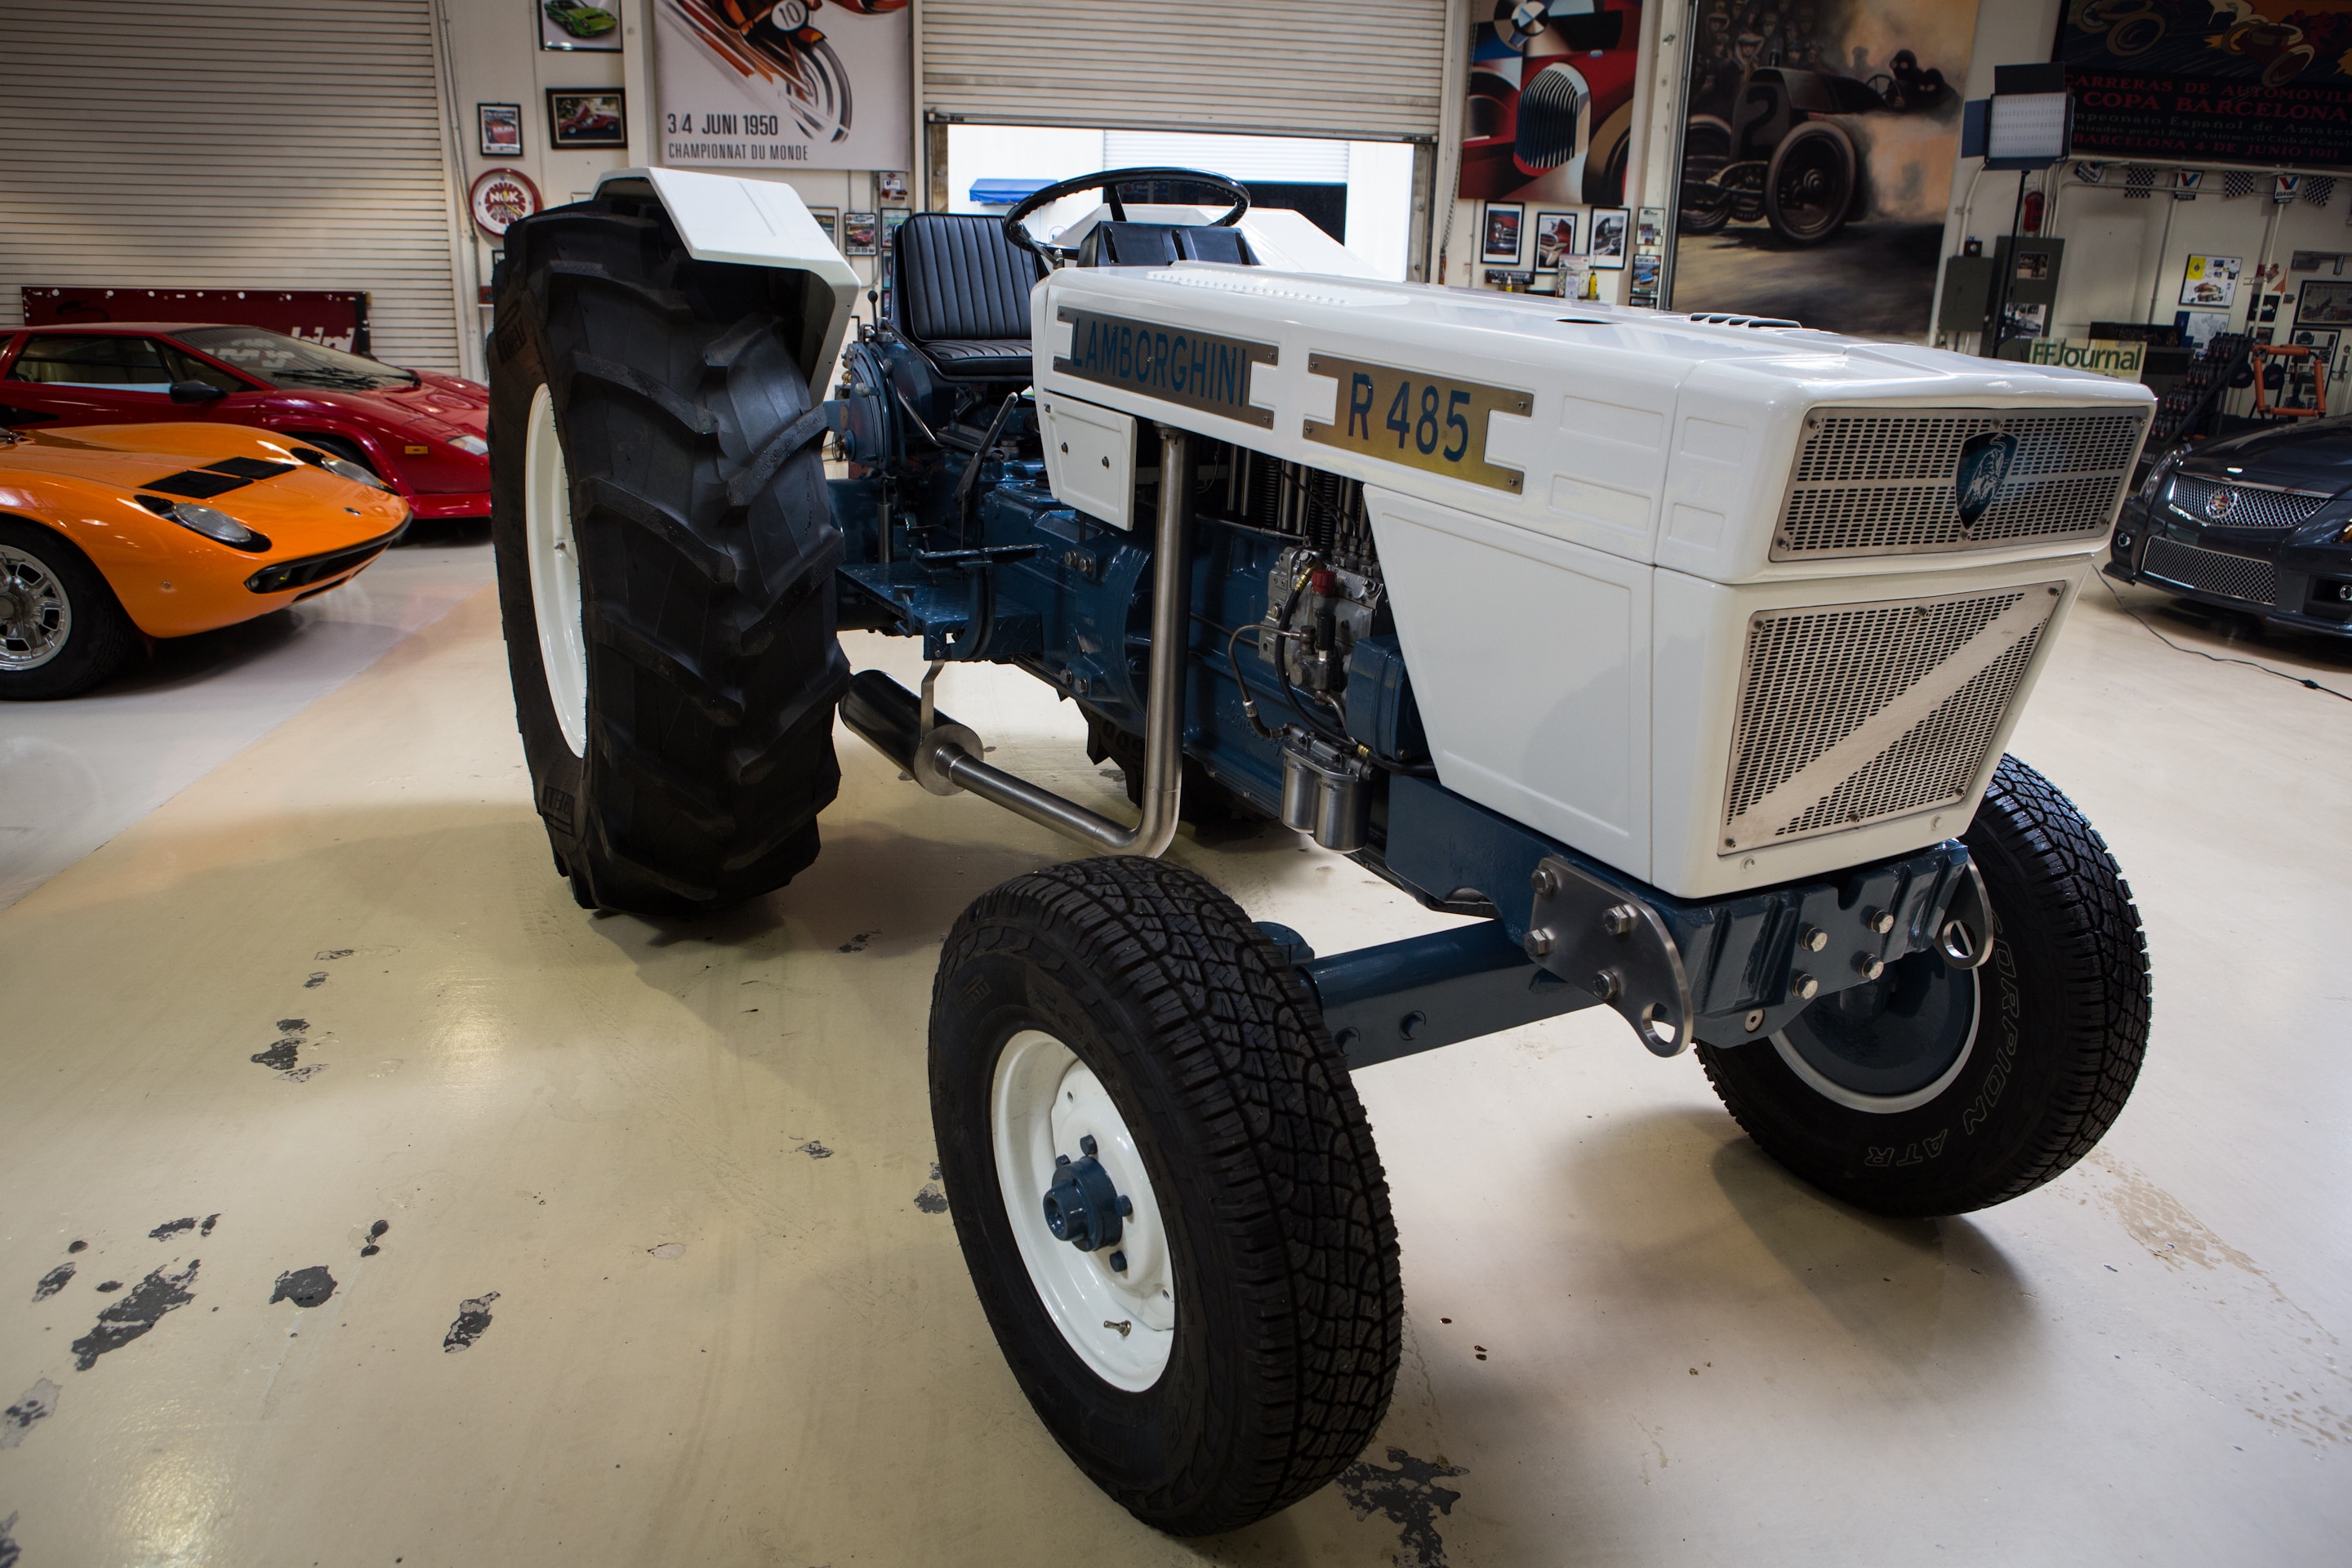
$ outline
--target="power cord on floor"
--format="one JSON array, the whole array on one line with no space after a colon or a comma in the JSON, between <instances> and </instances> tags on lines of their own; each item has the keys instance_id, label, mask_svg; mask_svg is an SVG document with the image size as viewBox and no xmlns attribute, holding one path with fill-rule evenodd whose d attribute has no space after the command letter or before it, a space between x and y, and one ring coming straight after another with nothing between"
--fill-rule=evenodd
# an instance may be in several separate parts
<instances>
[{"instance_id":1,"label":"power cord on floor","mask_svg":"<svg viewBox=\"0 0 2352 1568\"><path fill-rule=\"evenodd\" d=\"M2118 608L2168 647L2218 663L2242 665L2314 690L2352 702L2352 695L2313 680L2243 658L2220 656L2176 642L2159 630L2140 613L2125 603L2112 580L2101 572L2098 578L2106 588Z\"/></svg>"}]
</instances>

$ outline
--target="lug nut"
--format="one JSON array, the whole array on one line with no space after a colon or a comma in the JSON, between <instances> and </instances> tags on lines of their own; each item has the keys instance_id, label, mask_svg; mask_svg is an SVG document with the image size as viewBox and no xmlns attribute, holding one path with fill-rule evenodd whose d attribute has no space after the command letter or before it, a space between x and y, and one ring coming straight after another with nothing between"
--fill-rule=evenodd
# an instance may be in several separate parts
<instances>
[{"instance_id":1,"label":"lug nut","mask_svg":"<svg viewBox=\"0 0 2352 1568\"><path fill-rule=\"evenodd\" d=\"M1618 999L1622 987L1622 977L1615 968L1608 968L1599 972L1589 984L1592 994L1601 1003L1610 1003Z\"/></svg>"},{"instance_id":2,"label":"lug nut","mask_svg":"<svg viewBox=\"0 0 2352 1568\"><path fill-rule=\"evenodd\" d=\"M1552 931L1545 928L1537 928L1529 931L1524 942L1524 948L1530 958L1539 960L1549 954L1553 950L1555 939Z\"/></svg>"},{"instance_id":3,"label":"lug nut","mask_svg":"<svg viewBox=\"0 0 2352 1568\"><path fill-rule=\"evenodd\" d=\"M1874 980L1883 975L1885 966L1884 961L1867 952L1857 952L1854 957L1853 967L1864 979Z\"/></svg>"},{"instance_id":4,"label":"lug nut","mask_svg":"<svg viewBox=\"0 0 2352 1568\"><path fill-rule=\"evenodd\" d=\"M1639 920L1639 912L1632 904L1621 903L1606 909L1601 917L1602 928L1613 938L1623 938L1634 929Z\"/></svg>"},{"instance_id":5,"label":"lug nut","mask_svg":"<svg viewBox=\"0 0 2352 1568\"><path fill-rule=\"evenodd\" d=\"M1548 867L1538 867L1532 874L1530 879L1532 889L1537 897L1548 899L1556 895L1559 889L1558 876Z\"/></svg>"},{"instance_id":6,"label":"lug nut","mask_svg":"<svg viewBox=\"0 0 2352 1568\"><path fill-rule=\"evenodd\" d=\"M1759 1008L1748 1011L1743 1020L1744 1029L1752 1035L1760 1030L1766 1016L1765 1011Z\"/></svg>"},{"instance_id":7,"label":"lug nut","mask_svg":"<svg viewBox=\"0 0 2352 1568\"><path fill-rule=\"evenodd\" d=\"M1110 1268L1117 1272L1125 1272L1128 1268L1128 1260L1123 1251L1113 1251L1108 1260Z\"/></svg>"},{"instance_id":8,"label":"lug nut","mask_svg":"<svg viewBox=\"0 0 2352 1568\"><path fill-rule=\"evenodd\" d=\"M1795 995L1802 999L1811 1000L1818 994L1820 987L1818 980L1800 971L1792 975L1790 990Z\"/></svg>"},{"instance_id":9,"label":"lug nut","mask_svg":"<svg viewBox=\"0 0 2352 1568\"><path fill-rule=\"evenodd\" d=\"M1080 1137L1079 1145L1084 1155L1093 1156L1097 1153L1097 1146L1095 1139L1091 1134Z\"/></svg>"},{"instance_id":10,"label":"lug nut","mask_svg":"<svg viewBox=\"0 0 2352 1568\"><path fill-rule=\"evenodd\" d=\"M1868 930L1877 934L1884 935L1891 932L1895 923L1894 914L1887 910L1872 909L1865 910L1864 920Z\"/></svg>"},{"instance_id":11,"label":"lug nut","mask_svg":"<svg viewBox=\"0 0 2352 1568\"><path fill-rule=\"evenodd\" d=\"M1820 928L1809 925L1803 928L1798 939L1799 945L1806 951L1819 952L1826 947L1828 941L1828 933Z\"/></svg>"}]
</instances>

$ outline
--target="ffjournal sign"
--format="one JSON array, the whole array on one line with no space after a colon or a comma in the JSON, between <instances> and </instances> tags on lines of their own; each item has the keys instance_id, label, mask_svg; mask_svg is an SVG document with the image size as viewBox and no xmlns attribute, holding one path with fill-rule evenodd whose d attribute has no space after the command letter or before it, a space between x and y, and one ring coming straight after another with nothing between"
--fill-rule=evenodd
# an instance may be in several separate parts
<instances>
[{"instance_id":1,"label":"ffjournal sign","mask_svg":"<svg viewBox=\"0 0 2352 1568\"><path fill-rule=\"evenodd\" d=\"M2121 379L2137 380L2142 372L2145 346L2142 342L2086 339L2032 339L2028 361L2034 364L2084 370Z\"/></svg>"}]
</instances>

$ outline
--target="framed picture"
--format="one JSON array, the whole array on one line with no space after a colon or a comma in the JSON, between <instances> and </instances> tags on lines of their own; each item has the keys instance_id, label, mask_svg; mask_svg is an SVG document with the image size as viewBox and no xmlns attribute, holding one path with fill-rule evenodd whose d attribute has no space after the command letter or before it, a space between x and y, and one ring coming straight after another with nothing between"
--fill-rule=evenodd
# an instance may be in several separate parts
<instances>
[{"instance_id":1,"label":"framed picture","mask_svg":"<svg viewBox=\"0 0 2352 1568\"><path fill-rule=\"evenodd\" d=\"M907 201L908 194L908 176L904 171L882 171L876 174L877 203L902 203Z\"/></svg>"},{"instance_id":2,"label":"framed picture","mask_svg":"<svg viewBox=\"0 0 2352 1568\"><path fill-rule=\"evenodd\" d=\"M845 255L853 257L876 255L877 250L877 226L876 214L870 212L850 212L844 216L844 241L842 247Z\"/></svg>"},{"instance_id":3,"label":"framed picture","mask_svg":"<svg viewBox=\"0 0 2352 1568\"><path fill-rule=\"evenodd\" d=\"M1534 216L1536 251L1533 266L1539 269L1557 268L1564 258L1577 253L1578 214L1573 211L1538 209Z\"/></svg>"},{"instance_id":4,"label":"framed picture","mask_svg":"<svg viewBox=\"0 0 2352 1568\"><path fill-rule=\"evenodd\" d=\"M2308 348L2323 374L2334 363L2340 335L2336 330L2323 330L2297 327L2289 333L2286 342L2288 345Z\"/></svg>"},{"instance_id":5,"label":"framed picture","mask_svg":"<svg viewBox=\"0 0 2352 1568\"><path fill-rule=\"evenodd\" d=\"M897 232L911 216L911 209L905 207L883 207L880 213L880 248L887 253L891 247Z\"/></svg>"},{"instance_id":6,"label":"framed picture","mask_svg":"<svg viewBox=\"0 0 2352 1568\"><path fill-rule=\"evenodd\" d=\"M810 216L817 222L828 239L838 248L842 243L839 208L831 206L809 207Z\"/></svg>"},{"instance_id":7,"label":"framed picture","mask_svg":"<svg viewBox=\"0 0 2352 1568\"><path fill-rule=\"evenodd\" d=\"M627 146L625 96L621 89L551 89L547 90L551 146L558 150L586 148L620 148Z\"/></svg>"},{"instance_id":8,"label":"framed picture","mask_svg":"<svg viewBox=\"0 0 2352 1568\"><path fill-rule=\"evenodd\" d=\"M1636 249L1656 248L1662 246L1665 221L1664 208L1660 207L1643 207L1639 209L1636 228Z\"/></svg>"},{"instance_id":9,"label":"framed picture","mask_svg":"<svg viewBox=\"0 0 2352 1568\"><path fill-rule=\"evenodd\" d=\"M2296 325L2333 328L2352 327L2352 280L2326 281L2314 279L2303 283L2294 316Z\"/></svg>"},{"instance_id":10,"label":"framed picture","mask_svg":"<svg viewBox=\"0 0 2352 1568\"><path fill-rule=\"evenodd\" d=\"M2188 258L2179 302L2183 306L2204 310L2226 309L2233 303L2242 265L2242 258L2191 254Z\"/></svg>"},{"instance_id":11,"label":"framed picture","mask_svg":"<svg viewBox=\"0 0 2352 1568\"><path fill-rule=\"evenodd\" d=\"M623 45L618 15L612 5L587 4L580 0L528 0L537 21L541 50L602 52L622 52Z\"/></svg>"},{"instance_id":12,"label":"framed picture","mask_svg":"<svg viewBox=\"0 0 2352 1568\"><path fill-rule=\"evenodd\" d=\"M1489 201L1484 205L1481 258L1486 263L1515 268L1520 259L1523 222L1525 212L1524 204Z\"/></svg>"},{"instance_id":13,"label":"framed picture","mask_svg":"<svg viewBox=\"0 0 2352 1568\"><path fill-rule=\"evenodd\" d=\"M1592 267L1597 269L1622 269L1626 266L1631 216L1628 209L1594 207L1591 211L1590 233L1587 248Z\"/></svg>"},{"instance_id":14,"label":"framed picture","mask_svg":"<svg viewBox=\"0 0 2352 1568\"><path fill-rule=\"evenodd\" d=\"M523 154L520 105L509 103L480 103L477 105L480 154L486 157L516 157Z\"/></svg>"}]
</instances>

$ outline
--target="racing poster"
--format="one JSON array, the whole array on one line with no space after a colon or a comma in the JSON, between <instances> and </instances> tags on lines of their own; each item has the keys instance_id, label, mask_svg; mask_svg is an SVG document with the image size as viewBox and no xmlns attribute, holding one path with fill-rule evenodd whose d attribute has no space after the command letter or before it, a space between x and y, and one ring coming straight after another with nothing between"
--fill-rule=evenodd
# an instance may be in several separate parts
<instances>
[{"instance_id":1,"label":"racing poster","mask_svg":"<svg viewBox=\"0 0 2352 1568\"><path fill-rule=\"evenodd\" d=\"M1923 341L1928 331L1978 12L1978 0L1700 0L1692 42L1671 303L1675 310L1742 312L1862 335Z\"/></svg>"},{"instance_id":2,"label":"racing poster","mask_svg":"<svg viewBox=\"0 0 2352 1568\"><path fill-rule=\"evenodd\" d=\"M1641 28L1641 0L1472 0L1472 31L1458 195L1463 200L1539 202L1554 205L1622 206L1632 134Z\"/></svg>"},{"instance_id":3,"label":"racing poster","mask_svg":"<svg viewBox=\"0 0 2352 1568\"><path fill-rule=\"evenodd\" d=\"M911 165L908 0L655 0L660 161L667 165L788 169L903 169Z\"/></svg>"},{"instance_id":4,"label":"racing poster","mask_svg":"<svg viewBox=\"0 0 2352 1568\"><path fill-rule=\"evenodd\" d=\"M2054 57L2064 66L2075 106L2074 149L2083 156L2336 167L2352 162L2352 4L2346 0L2068 0L2059 27Z\"/></svg>"}]
</instances>

